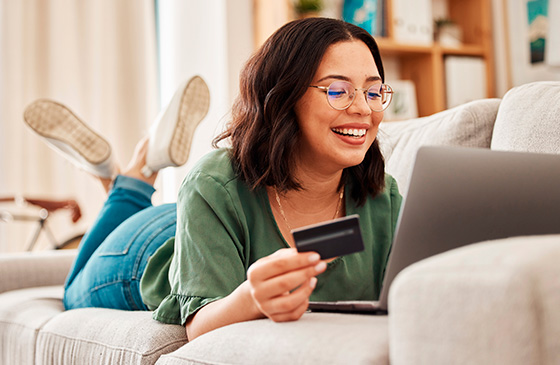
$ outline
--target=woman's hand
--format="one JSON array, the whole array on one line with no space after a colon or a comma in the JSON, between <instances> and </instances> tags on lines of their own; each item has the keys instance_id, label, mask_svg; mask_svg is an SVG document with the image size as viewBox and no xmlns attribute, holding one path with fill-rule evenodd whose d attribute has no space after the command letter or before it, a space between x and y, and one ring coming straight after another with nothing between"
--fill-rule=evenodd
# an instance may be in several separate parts
<instances>
[{"instance_id":1,"label":"woman's hand","mask_svg":"<svg viewBox=\"0 0 560 365\"><path fill-rule=\"evenodd\" d=\"M240 285L228 296L205 305L188 320L186 324L187 336L191 342L194 338L210 331L230 324L267 317L277 322L296 320L300 318L307 309L310 295L314 288L317 280L315 276L325 271L327 262L321 261L318 253L298 253L294 248L280 250L255 262L248 270L248 279Z\"/></svg>"},{"instance_id":2,"label":"woman's hand","mask_svg":"<svg viewBox=\"0 0 560 365\"><path fill-rule=\"evenodd\" d=\"M326 262L320 260L319 254L313 252L305 253L299 253L293 248L279 250L273 254L256 261L248 270L248 281L251 296L257 308L266 316L276 322L291 321L299 319L307 309L310 295L315 287L317 280L315 276L325 271L326 267Z\"/></svg>"}]
</instances>

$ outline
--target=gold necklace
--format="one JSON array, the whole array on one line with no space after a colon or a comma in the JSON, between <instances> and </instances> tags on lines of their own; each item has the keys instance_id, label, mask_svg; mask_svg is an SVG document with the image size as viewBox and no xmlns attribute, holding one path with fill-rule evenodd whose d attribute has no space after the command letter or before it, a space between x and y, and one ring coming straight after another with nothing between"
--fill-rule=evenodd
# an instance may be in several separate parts
<instances>
[{"instance_id":1,"label":"gold necklace","mask_svg":"<svg viewBox=\"0 0 560 365\"><path fill-rule=\"evenodd\" d=\"M281 203L277 188L275 187L274 186L275 197L282 217L285 223L289 230L289 231L293 231L287 219ZM344 186L343 186L339 194L339 198L337 204L336 210L334 215L332 219L334 219L338 216L341 204L344 194Z\"/></svg>"}]
</instances>

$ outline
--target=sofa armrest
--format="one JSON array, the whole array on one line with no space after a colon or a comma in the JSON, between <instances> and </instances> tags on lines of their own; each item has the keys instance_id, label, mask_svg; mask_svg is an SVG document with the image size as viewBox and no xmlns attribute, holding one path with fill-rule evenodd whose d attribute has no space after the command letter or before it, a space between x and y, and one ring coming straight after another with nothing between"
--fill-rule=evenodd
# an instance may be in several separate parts
<instances>
[{"instance_id":1,"label":"sofa armrest","mask_svg":"<svg viewBox=\"0 0 560 365\"><path fill-rule=\"evenodd\" d=\"M484 364L560 364L560 347L557 342L560 334L560 235L521 237L478 243L435 256L412 265L397 276L389 293L389 317L390 355L392 364L440 364L461 363Z\"/></svg>"},{"instance_id":2,"label":"sofa armrest","mask_svg":"<svg viewBox=\"0 0 560 365\"><path fill-rule=\"evenodd\" d=\"M32 287L58 285L63 285L66 277L77 253L77 250L54 250L52 251L28 252L0 254L0 293L12 290Z\"/></svg>"}]
</instances>

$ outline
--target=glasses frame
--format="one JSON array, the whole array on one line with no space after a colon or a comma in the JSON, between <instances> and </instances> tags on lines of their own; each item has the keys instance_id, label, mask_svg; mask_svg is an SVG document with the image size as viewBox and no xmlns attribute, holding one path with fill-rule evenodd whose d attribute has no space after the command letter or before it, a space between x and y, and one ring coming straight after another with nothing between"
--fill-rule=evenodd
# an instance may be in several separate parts
<instances>
[{"instance_id":1,"label":"glasses frame","mask_svg":"<svg viewBox=\"0 0 560 365\"><path fill-rule=\"evenodd\" d=\"M372 111L377 112L381 112L387 109L390 104L392 100L392 95L394 92L391 86L387 84L383 83L379 84L380 88L386 87L387 89L386 94L389 94L389 101L384 105L382 105L382 109L378 110L374 109L369 103L367 99L366 92L373 86L378 84L376 83L372 85L367 88L355 88L354 85L347 81L338 80L332 82L329 86L325 86L311 85L308 87L316 88L324 92L329 106L336 110L340 110L340 111L348 109L353 103L358 92L363 94L367 104ZM328 92L332 85L338 82L343 82L349 84L355 91L348 105L342 108L338 108L332 105L328 96Z\"/></svg>"}]
</instances>

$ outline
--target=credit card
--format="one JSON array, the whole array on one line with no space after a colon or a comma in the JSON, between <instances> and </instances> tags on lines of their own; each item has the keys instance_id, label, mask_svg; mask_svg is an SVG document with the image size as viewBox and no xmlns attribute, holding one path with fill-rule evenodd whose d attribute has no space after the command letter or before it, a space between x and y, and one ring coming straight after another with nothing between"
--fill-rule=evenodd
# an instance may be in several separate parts
<instances>
[{"instance_id":1,"label":"credit card","mask_svg":"<svg viewBox=\"0 0 560 365\"><path fill-rule=\"evenodd\" d=\"M355 214L349 216L292 230L292 233L298 252L306 252L313 251L319 253L322 260L358 252L364 250L364 246L359 223L359 215Z\"/></svg>"}]
</instances>

